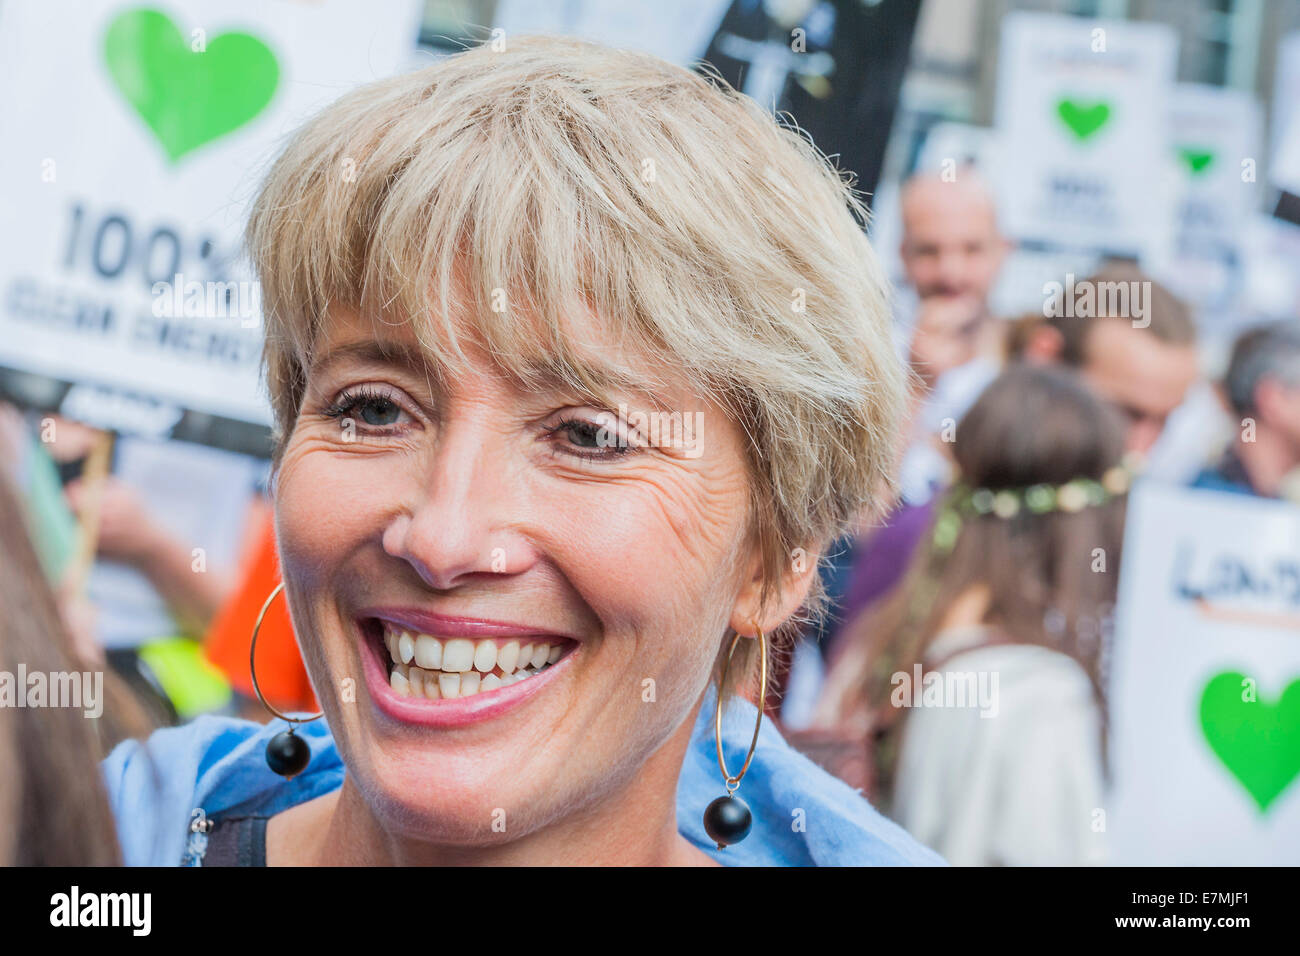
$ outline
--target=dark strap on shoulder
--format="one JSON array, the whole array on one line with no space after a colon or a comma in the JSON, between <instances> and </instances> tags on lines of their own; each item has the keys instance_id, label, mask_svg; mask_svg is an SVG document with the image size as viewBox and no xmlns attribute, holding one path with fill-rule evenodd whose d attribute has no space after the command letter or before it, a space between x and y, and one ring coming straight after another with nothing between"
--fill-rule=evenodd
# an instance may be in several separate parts
<instances>
[{"instance_id":1,"label":"dark strap on shoulder","mask_svg":"<svg viewBox=\"0 0 1300 956\"><path fill-rule=\"evenodd\" d=\"M207 848L203 860L203 865L211 867L266 867L266 832L267 816L252 816L216 821L208 836Z\"/></svg>"}]
</instances>

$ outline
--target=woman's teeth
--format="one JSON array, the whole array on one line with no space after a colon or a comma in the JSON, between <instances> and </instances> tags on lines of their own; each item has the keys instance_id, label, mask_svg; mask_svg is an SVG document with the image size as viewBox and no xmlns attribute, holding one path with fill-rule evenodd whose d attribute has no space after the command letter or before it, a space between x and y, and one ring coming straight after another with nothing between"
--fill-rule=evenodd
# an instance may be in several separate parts
<instances>
[{"instance_id":1,"label":"woman's teeth","mask_svg":"<svg viewBox=\"0 0 1300 956\"><path fill-rule=\"evenodd\" d=\"M423 697L432 700L467 697L506 686L532 676L559 659L564 649L563 644L534 641L511 641L499 644L493 639L441 638L401 630L384 624L384 641L392 661L389 685L401 696Z\"/></svg>"}]
</instances>

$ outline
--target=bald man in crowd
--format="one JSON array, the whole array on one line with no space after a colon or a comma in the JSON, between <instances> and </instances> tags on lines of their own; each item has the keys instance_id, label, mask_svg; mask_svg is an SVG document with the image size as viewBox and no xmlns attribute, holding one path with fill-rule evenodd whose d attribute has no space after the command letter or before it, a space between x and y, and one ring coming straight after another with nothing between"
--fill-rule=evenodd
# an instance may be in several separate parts
<instances>
[{"instance_id":1,"label":"bald man in crowd","mask_svg":"<svg viewBox=\"0 0 1300 956\"><path fill-rule=\"evenodd\" d=\"M942 451L942 433L959 419L1001 368L1000 327L990 312L990 294L1010 245L1000 232L993 194L972 167L961 167L950 177L929 173L916 174L904 184L901 194L902 235L900 253L908 288L899 311L901 346L920 384L914 396L911 429L902 456L900 483L903 501L882 527L863 529L863 533L832 550L831 570L824 583L843 623L892 587L907 565L908 558L929 520L929 501L950 481L951 461ZM826 655L832 652L836 627L819 633L816 640Z\"/></svg>"},{"instance_id":2,"label":"bald man in crowd","mask_svg":"<svg viewBox=\"0 0 1300 956\"><path fill-rule=\"evenodd\" d=\"M935 366L942 370L958 367L982 355L991 357L998 352L999 343L988 300L1010 245L999 230L994 197L975 170L962 167L951 181L934 174L918 174L904 184L900 201L903 230L900 253L905 275L919 301L913 336L913 355L918 372L933 380Z\"/></svg>"},{"instance_id":3,"label":"bald man in crowd","mask_svg":"<svg viewBox=\"0 0 1300 956\"><path fill-rule=\"evenodd\" d=\"M934 444L946 426L956 422L1001 368L1001 324L991 315L990 296L1011 244L1001 235L993 193L972 167L960 167L950 177L932 173L916 174L904 184L900 199L902 226L900 255L906 279L916 299L910 334L909 361L924 387L917 399L914 434L902 466L903 495L909 503L921 504L945 483L949 463Z\"/></svg>"}]
</instances>

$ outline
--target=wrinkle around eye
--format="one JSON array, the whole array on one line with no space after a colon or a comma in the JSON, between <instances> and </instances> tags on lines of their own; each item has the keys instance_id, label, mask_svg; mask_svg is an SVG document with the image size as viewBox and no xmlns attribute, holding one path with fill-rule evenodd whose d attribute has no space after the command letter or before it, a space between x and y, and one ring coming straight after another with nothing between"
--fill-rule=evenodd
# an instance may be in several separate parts
<instances>
[{"instance_id":1,"label":"wrinkle around eye","mask_svg":"<svg viewBox=\"0 0 1300 956\"><path fill-rule=\"evenodd\" d=\"M724 541L732 525L744 521L747 486L742 473L715 472L711 474L692 473L693 480L670 479L661 472L640 476L639 483L645 493L642 498L643 514L648 518L652 513L657 524L669 532L685 552L699 557L708 552L708 543Z\"/></svg>"},{"instance_id":2,"label":"wrinkle around eye","mask_svg":"<svg viewBox=\"0 0 1300 956\"><path fill-rule=\"evenodd\" d=\"M420 430L412 434L397 432L389 434L377 433L359 426L350 440L344 437L344 431L337 419L321 415L300 415L299 422L290 438L286 455L293 453L304 454L313 450L327 451L349 455L386 454L405 451L416 452L423 446Z\"/></svg>"}]
</instances>

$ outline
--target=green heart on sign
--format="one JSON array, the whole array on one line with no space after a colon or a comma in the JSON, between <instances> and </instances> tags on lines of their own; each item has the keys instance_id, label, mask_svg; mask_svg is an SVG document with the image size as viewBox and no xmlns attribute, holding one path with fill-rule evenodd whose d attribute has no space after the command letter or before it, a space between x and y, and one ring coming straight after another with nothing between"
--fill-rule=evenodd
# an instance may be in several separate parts
<instances>
[{"instance_id":1,"label":"green heart on sign","mask_svg":"<svg viewBox=\"0 0 1300 956\"><path fill-rule=\"evenodd\" d=\"M1193 175L1199 175L1205 172L1210 166L1215 158L1215 153L1209 150L1195 147L1180 147L1179 152L1180 156L1187 165Z\"/></svg>"},{"instance_id":2,"label":"green heart on sign","mask_svg":"<svg viewBox=\"0 0 1300 956\"><path fill-rule=\"evenodd\" d=\"M112 20L105 35L104 54L109 75L120 92L145 121L163 147L171 162L249 122L268 105L279 82L279 65L272 51L260 40L244 32L223 33L210 40L203 51L195 51L165 13L144 8L125 11Z\"/></svg>"},{"instance_id":3,"label":"green heart on sign","mask_svg":"<svg viewBox=\"0 0 1300 956\"><path fill-rule=\"evenodd\" d=\"M1199 713L1202 729L1211 749L1254 799L1262 814L1300 773L1300 679L1290 682L1276 703L1242 699L1246 677L1236 671L1215 675L1206 686L1200 700Z\"/></svg>"},{"instance_id":4,"label":"green heart on sign","mask_svg":"<svg viewBox=\"0 0 1300 956\"><path fill-rule=\"evenodd\" d=\"M1057 104L1057 114L1062 121L1080 141L1086 140L1104 126L1110 117L1111 109L1108 103L1100 102L1085 106L1071 99L1062 99Z\"/></svg>"}]
</instances>

